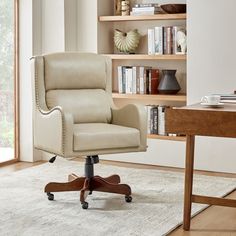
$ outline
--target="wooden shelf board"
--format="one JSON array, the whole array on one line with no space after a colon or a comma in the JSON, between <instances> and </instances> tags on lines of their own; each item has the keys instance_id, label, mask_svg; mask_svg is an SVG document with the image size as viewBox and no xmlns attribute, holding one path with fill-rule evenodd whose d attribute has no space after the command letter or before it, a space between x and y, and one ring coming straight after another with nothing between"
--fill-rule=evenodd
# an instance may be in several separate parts
<instances>
[{"instance_id":1,"label":"wooden shelf board","mask_svg":"<svg viewBox=\"0 0 236 236\"><path fill-rule=\"evenodd\" d=\"M185 102L186 102L186 94L168 95L164 95L156 94L158 95L142 94L125 94L113 93L112 95L114 99L137 99L146 100L144 99L150 100L167 101Z\"/></svg>"},{"instance_id":2,"label":"wooden shelf board","mask_svg":"<svg viewBox=\"0 0 236 236\"><path fill-rule=\"evenodd\" d=\"M173 55L175 54L169 55L156 55L138 54L104 54L104 56L107 56L114 60L186 60L187 56L185 55Z\"/></svg>"},{"instance_id":3,"label":"wooden shelf board","mask_svg":"<svg viewBox=\"0 0 236 236\"><path fill-rule=\"evenodd\" d=\"M154 15L138 16L99 16L99 21L102 22L107 22L124 21L144 21L161 20L186 20L187 16L185 12L184 14L158 14Z\"/></svg>"},{"instance_id":4,"label":"wooden shelf board","mask_svg":"<svg viewBox=\"0 0 236 236\"><path fill-rule=\"evenodd\" d=\"M154 139L166 140L177 141L186 141L186 137L184 136L167 136L161 135L149 134L148 133L147 138Z\"/></svg>"}]
</instances>

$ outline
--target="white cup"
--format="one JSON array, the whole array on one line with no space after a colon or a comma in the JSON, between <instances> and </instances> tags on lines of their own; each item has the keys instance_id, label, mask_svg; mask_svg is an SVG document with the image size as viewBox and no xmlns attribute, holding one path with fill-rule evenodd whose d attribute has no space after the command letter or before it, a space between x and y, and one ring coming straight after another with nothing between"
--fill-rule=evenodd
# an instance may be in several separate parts
<instances>
[{"instance_id":1,"label":"white cup","mask_svg":"<svg viewBox=\"0 0 236 236\"><path fill-rule=\"evenodd\" d=\"M220 103L220 98L222 98L218 95L210 95L202 97L201 101L202 103L206 103L210 105L215 105Z\"/></svg>"}]
</instances>

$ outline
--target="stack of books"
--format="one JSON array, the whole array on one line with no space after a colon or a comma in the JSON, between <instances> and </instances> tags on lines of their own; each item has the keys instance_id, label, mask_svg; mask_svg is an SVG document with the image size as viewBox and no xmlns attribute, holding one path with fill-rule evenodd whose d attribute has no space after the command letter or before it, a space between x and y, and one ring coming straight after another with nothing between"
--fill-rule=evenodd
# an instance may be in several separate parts
<instances>
[{"instance_id":1,"label":"stack of books","mask_svg":"<svg viewBox=\"0 0 236 236\"><path fill-rule=\"evenodd\" d=\"M136 16L145 15L151 15L163 13L163 11L158 4L137 4L132 8L132 12L131 10L130 15Z\"/></svg>"},{"instance_id":2,"label":"stack of books","mask_svg":"<svg viewBox=\"0 0 236 236\"><path fill-rule=\"evenodd\" d=\"M228 103L236 103L236 94L218 94L216 95L220 95L221 99L221 102Z\"/></svg>"},{"instance_id":3,"label":"stack of books","mask_svg":"<svg viewBox=\"0 0 236 236\"><path fill-rule=\"evenodd\" d=\"M163 135L167 135L167 134L165 130L165 111L167 107L167 106L148 105L144 107L146 107L147 115L148 119L147 120L147 133L150 134Z\"/></svg>"},{"instance_id":4,"label":"stack of books","mask_svg":"<svg viewBox=\"0 0 236 236\"><path fill-rule=\"evenodd\" d=\"M119 93L132 94L157 94L158 92L157 87L158 89L159 81L159 69L155 69L150 67L140 66L119 66L117 67L118 71L118 91Z\"/></svg>"},{"instance_id":5,"label":"stack of books","mask_svg":"<svg viewBox=\"0 0 236 236\"><path fill-rule=\"evenodd\" d=\"M159 26L161 27L157 27L149 29L148 30L148 54L151 55L173 54L183 54L185 53L181 51L181 47L178 41L178 35L180 31L182 35L185 34L186 36L186 29L185 27L175 26L169 26L165 27Z\"/></svg>"}]
</instances>

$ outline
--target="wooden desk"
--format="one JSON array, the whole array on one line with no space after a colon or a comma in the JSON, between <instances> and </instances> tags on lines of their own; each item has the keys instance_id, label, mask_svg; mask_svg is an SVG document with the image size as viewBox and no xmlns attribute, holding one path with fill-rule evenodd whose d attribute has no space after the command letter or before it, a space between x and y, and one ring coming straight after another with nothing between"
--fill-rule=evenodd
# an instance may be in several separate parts
<instances>
[{"instance_id":1,"label":"wooden desk","mask_svg":"<svg viewBox=\"0 0 236 236\"><path fill-rule=\"evenodd\" d=\"M190 230L191 210L192 202L197 203L232 207L236 207L236 200L204 196L198 195L194 195L192 192L193 179L194 161L195 135L203 136L207 136L224 137L236 138L236 104L227 104L222 108L205 108L198 104L188 106L179 108L167 109L166 114L166 131L170 133L186 134L186 151L185 174L184 206L184 213L183 226L184 230Z\"/></svg>"}]
</instances>

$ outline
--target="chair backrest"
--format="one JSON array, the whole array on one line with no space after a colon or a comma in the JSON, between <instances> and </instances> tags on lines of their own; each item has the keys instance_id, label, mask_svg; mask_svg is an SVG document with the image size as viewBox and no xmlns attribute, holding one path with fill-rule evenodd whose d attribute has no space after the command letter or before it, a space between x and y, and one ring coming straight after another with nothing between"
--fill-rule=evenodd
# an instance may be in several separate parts
<instances>
[{"instance_id":1,"label":"chair backrest","mask_svg":"<svg viewBox=\"0 0 236 236\"><path fill-rule=\"evenodd\" d=\"M89 53L75 53L69 52L67 53L56 53L43 56L44 80L44 85L45 93L40 94L44 94L47 107L50 109L56 106L61 106L65 112L73 114L75 124L76 123L109 123L111 119L111 60L106 57L100 55Z\"/></svg>"}]
</instances>

